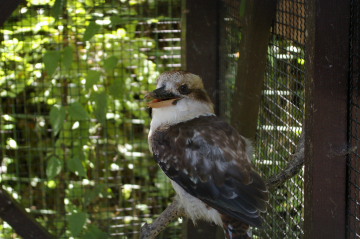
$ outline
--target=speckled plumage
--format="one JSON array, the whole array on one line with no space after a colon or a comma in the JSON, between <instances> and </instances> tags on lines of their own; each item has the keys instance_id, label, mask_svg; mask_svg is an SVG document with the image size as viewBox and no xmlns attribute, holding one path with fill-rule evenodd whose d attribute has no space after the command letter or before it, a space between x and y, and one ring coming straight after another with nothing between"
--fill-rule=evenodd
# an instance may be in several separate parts
<instances>
[{"instance_id":1,"label":"speckled plumage","mask_svg":"<svg viewBox=\"0 0 360 239\"><path fill-rule=\"evenodd\" d=\"M213 114L212 104L203 87L202 81L198 76L185 72L170 72L160 75L158 82L158 87L163 93L178 98L177 103L167 107L153 109L153 117L149 137L150 147L160 167L171 180L174 188L186 213L193 221L199 220L206 220L223 227L227 238L248 238L247 233L248 225L258 226L262 223L259 213L265 211L268 198L268 193L265 185L259 174L255 172L251 164L251 144L231 126ZM186 91L179 88L186 83ZM188 94L181 94L182 90Z\"/></svg>"},{"instance_id":2,"label":"speckled plumage","mask_svg":"<svg viewBox=\"0 0 360 239\"><path fill-rule=\"evenodd\" d=\"M250 163L249 155L246 150L246 140L238 134L236 130L216 116L201 116L196 118L170 126L166 125L157 129L151 137L151 146L156 160L162 169L170 179L180 186L188 193L204 202L211 207L216 209L221 212L243 221L253 226L260 226L260 222L259 211L266 211L267 190L259 175L254 171Z\"/></svg>"}]
</instances>

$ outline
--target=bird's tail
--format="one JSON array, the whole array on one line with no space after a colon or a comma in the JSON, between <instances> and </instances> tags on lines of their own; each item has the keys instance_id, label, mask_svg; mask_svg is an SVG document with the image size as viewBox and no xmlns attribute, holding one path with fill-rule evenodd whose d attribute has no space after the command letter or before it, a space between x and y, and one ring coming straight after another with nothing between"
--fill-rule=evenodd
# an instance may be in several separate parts
<instances>
[{"instance_id":1,"label":"bird's tail","mask_svg":"<svg viewBox=\"0 0 360 239\"><path fill-rule=\"evenodd\" d=\"M225 233L226 239L251 239L251 233L249 229L249 225L240 221L235 220L231 218L228 219L230 220L223 220L223 228Z\"/></svg>"}]
</instances>

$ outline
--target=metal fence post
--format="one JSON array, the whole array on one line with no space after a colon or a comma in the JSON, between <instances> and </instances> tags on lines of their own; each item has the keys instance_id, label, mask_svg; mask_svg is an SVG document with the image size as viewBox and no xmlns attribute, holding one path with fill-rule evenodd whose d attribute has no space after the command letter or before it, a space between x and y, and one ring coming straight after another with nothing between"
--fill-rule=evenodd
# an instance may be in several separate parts
<instances>
[{"instance_id":1,"label":"metal fence post","mask_svg":"<svg viewBox=\"0 0 360 239\"><path fill-rule=\"evenodd\" d=\"M304 238L309 239L333 239L345 238L346 179L347 137L347 105L349 57L349 19L350 9L349 1L319 0L313 0L308 2L307 32L308 34L306 46L307 51L306 62L307 75L306 81L305 164L305 234Z\"/></svg>"}]
</instances>

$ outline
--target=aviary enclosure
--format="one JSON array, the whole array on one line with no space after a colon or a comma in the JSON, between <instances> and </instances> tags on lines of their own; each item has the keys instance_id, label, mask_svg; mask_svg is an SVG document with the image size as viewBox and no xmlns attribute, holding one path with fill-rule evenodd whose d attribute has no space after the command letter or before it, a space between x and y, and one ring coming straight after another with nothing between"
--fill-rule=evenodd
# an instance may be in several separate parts
<instances>
[{"instance_id":1,"label":"aviary enclosure","mask_svg":"<svg viewBox=\"0 0 360 239\"><path fill-rule=\"evenodd\" d=\"M201 76L215 104L218 114L236 126L242 134L254 140L254 163L267 179L284 171L287 180L280 184L271 183L271 198L262 228L254 230L252 238L360 238L359 93L360 2L356 0L337 1L309 0L252 1L244 0L41 0L11 1L3 0L0 4L1 19L0 42L0 238L139 238L141 225L152 222L171 202L174 193L167 179L155 163L148 149L147 136L150 119L144 99L145 92L154 89L157 76L164 71L185 69ZM159 238L222 238L221 231L213 226L200 223L196 228L184 218L178 218L160 234ZM298 171L291 164L301 154L305 163L305 171L301 161L296 162Z\"/></svg>"}]
</instances>

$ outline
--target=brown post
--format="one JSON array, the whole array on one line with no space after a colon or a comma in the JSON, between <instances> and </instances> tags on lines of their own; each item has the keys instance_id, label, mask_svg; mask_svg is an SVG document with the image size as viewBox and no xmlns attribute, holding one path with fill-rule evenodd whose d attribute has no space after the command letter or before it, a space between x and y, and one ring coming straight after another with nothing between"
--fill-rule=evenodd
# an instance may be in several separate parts
<instances>
[{"instance_id":1,"label":"brown post","mask_svg":"<svg viewBox=\"0 0 360 239\"><path fill-rule=\"evenodd\" d=\"M231 118L231 124L244 136L248 138L254 138L256 133L258 115L265 71L267 51L270 37L270 28L275 18L276 10L276 0L259 0L255 1L249 0L241 0L246 2L245 14L242 20L243 24L242 37L240 44L240 56L238 64L238 68L234 94L232 101Z\"/></svg>"},{"instance_id":2,"label":"brown post","mask_svg":"<svg viewBox=\"0 0 360 239\"><path fill-rule=\"evenodd\" d=\"M203 79L205 87L211 98L215 106L216 113L219 111L219 92L218 88L219 70L219 14L221 2L220 0L183 0L182 29L182 68L190 72L198 75ZM209 239L218 238L224 238L221 229L205 222L198 222L195 227L190 219L184 223L184 238L192 239L205 238ZM220 237L216 235L220 233Z\"/></svg>"},{"instance_id":3,"label":"brown post","mask_svg":"<svg viewBox=\"0 0 360 239\"><path fill-rule=\"evenodd\" d=\"M17 7L19 4L23 2L23 0L1 0L0 3L0 27L3 26L4 22L9 18L12 13Z\"/></svg>"},{"instance_id":4,"label":"brown post","mask_svg":"<svg viewBox=\"0 0 360 239\"><path fill-rule=\"evenodd\" d=\"M351 26L350 30L351 34L350 60L349 105L349 135L348 139L349 143L349 151L347 175L347 204L347 238L356 238L356 236L360 235L360 212L359 208L360 198L360 162L359 164L360 149L360 93L360 30L359 26L360 22L360 1L351 1Z\"/></svg>"},{"instance_id":5,"label":"brown post","mask_svg":"<svg viewBox=\"0 0 360 239\"><path fill-rule=\"evenodd\" d=\"M350 0L339 1L331 0L308 0L307 21L306 64L307 70L306 85L305 162L305 222L304 227L306 239L337 239L346 237L345 217L346 213L346 180L347 138L348 94L349 60L349 24Z\"/></svg>"},{"instance_id":6,"label":"brown post","mask_svg":"<svg viewBox=\"0 0 360 239\"><path fill-rule=\"evenodd\" d=\"M219 97L218 87L219 63L219 54L218 50L219 46L219 31L218 27L219 23L219 9L221 1L217 0L183 0L182 29L182 68L192 73L199 75L203 80L206 88L214 104L216 109L218 109Z\"/></svg>"}]
</instances>

